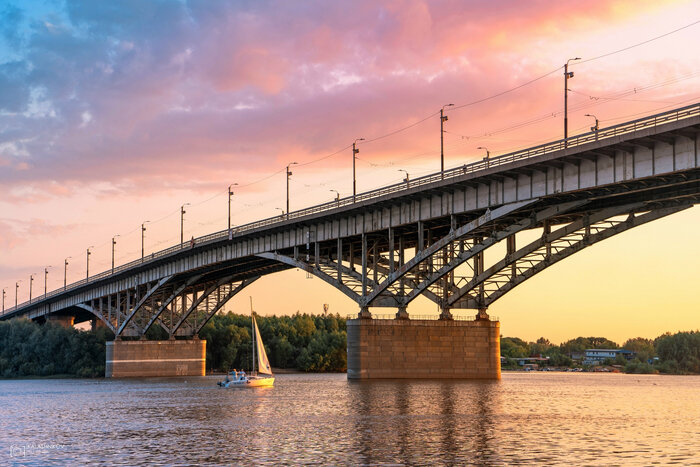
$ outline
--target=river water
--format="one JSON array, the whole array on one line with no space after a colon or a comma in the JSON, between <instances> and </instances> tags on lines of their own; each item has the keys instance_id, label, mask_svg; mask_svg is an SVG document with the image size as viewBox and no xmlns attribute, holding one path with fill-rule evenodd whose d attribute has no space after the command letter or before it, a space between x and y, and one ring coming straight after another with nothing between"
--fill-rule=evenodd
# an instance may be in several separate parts
<instances>
[{"instance_id":1,"label":"river water","mask_svg":"<svg viewBox=\"0 0 700 467\"><path fill-rule=\"evenodd\" d=\"M638 465L659 464L700 465L700 377L530 372L504 374L501 381L485 382L447 381L416 381L348 382L344 374L320 375L292 374L278 375L274 388L225 390L215 386L216 378L117 380L0 380L0 465L78 465L82 464L153 465L247 465L251 464L414 465L507 465L530 464L563 465Z\"/></svg>"}]
</instances>

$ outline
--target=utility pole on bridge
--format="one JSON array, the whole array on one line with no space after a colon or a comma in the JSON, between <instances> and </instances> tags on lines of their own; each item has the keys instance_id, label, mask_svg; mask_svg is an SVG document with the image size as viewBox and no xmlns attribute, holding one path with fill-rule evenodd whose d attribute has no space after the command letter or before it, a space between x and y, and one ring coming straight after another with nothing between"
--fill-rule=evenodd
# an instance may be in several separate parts
<instances>
[{"instance_id":1,"label":"utility pole on bridge","mask_svg":"<svg viewBox=\"0 0 700 467\"><path fill-rule=\"evenodd\" d=\"M68 259L69 259L73 258L69 256L64 261L64 291L66 290L67 282L67 273Z\"/></svg>"},{"instance_id":2,"label":"utility pole on bridge","mask_svg":"<svg viewBox=\"0 0 700 467\"><path fill-rule=\"evenodd\" d=\"M183 207L190 205L190 203L185 203L185 204L181 206L181 248L184 248L184 215L186 212Z\"/></svg>"},{"instance_id":3,"label":"utility pole on bridge","mask_svg":"<svg viewBox=\"0 0 700 467\"><path fill-rule=\"evenodd\" d=\"M568 80L574 77L574 72L568 72L568 66L570 61L580 60L581 59L578 57L567 60L567 61L564 67L565 84L564 89L564 134L565 146L567 145L566 140L568 137Z\"/></svg>"},{"instance_id":4,"label":"utility pole on bridge","mask_svg":"<svg viewBox=\"0 0 700 467\"><path fill-rule=\"evenodd\" d=\"M352 145L353 167L353 204L356 200L356 156L359 152L359 149L355 148L358 141L364 141L364 138L359 138L354 141Z\"/></svg>"},{"instance_id":5,"label":"utility pole on bridge","mask_svg":"<svg viewBox=\"0 0 700 467\"><path fill-rule=\"evenodd\" d=\"M18 302L18 292L19 284L21 281L21 280L16 282L16 286L15 301L15 309L17 308Z\"/></svg>"},{"instance_id":6,"label":"utility pole on bridge","mask_svg":"<svg viewBox=\"0 0 700 467\"><path fill-rule=\"evenodd\" d=\"M288 220L289 218L290 207L289 202L289 180L292 173L289 169L291 165L296 165L299 163L295 162L292 162L286 166L286 215Z\"/></svg>"},{"instance_id":7,"label":"utility pole on bridge","mask_svg":"<svg viewBox=\"0 0 700 467\"><path fill-rule=\"evenodd\" d=\"M112 257L111 270L112 274L114 273L115 261L115 253L116 237L120 237L119 236L118 234L113 237L112 238L112 249L111 254L112 252Z\"/></svg>"},{"instance_id":8,"label":"utility pole on bridge","mask_svg":"<svg viewBox=\"0 0 700 467\"><path fill-rule=\"evenodd\" d=\"M44 297L46 297L47 293L47 283L48 273L48 269L52 267L52 266L48 265L50 266L45 267L44 274L45 278L44 285Z\"/></svg>"},{"instance_id":9,"label":"utility pole on bridge","mask_svg":"<svg viewBox=\"0 0 700 467\"><path fill-rule=\"evenodd\" d=\"M5 307L5 300L6 290L4 287L2 290L2 312L4 315Z\"/></svg>"},{"instance_id":10,"label":"utility pole on bridge","mask_svg":"<svg viewBox=\"0 0 700 467\"><path fill-rule=\"evenodd\" d=\"M32 295L33 283L34 277L33 277L35 273L31 274L30 273L30 278L29 297L29 302L31 305Z\"/></svg>"},{"instance_id":11,"label":"utility pole on bridge","mask_svg":"<svg viewBox=\"0 0 700 467\"><path fill-rule=\"evenodd\" d=\"M94 248L94 246L91 246L87 248L86 253L86 283L88 282L89 278L89 258L91 254L90 249L90 248Z\"/></svg>"},{"instance_id":12,"label":"utility pole on bridge","mask_svg":"<svg viewBox=\"0 0 700 467\"><path fill-rule=\"evenodd\" d=\"M444 179L444 132L443 125L444 127L444 122L448 120L448 116L444 115L444 111L446 107L452 106L455 104L446 104L441 108L440 113L440 121L441 139L440 143L441 147L441 179Z\"/></svg>"},{"instance_id":13,"label":"utility pole on bridge","mask_svg":"<svg viewBox=\"0 0 700 467\"><path fill-rule=\"evenodd\" d=\"M145 224L151 222L147 220L142 223L141 228L141 260L143 263L144 255L144 238L146 229Z\"/></svg>"}]
</instances>

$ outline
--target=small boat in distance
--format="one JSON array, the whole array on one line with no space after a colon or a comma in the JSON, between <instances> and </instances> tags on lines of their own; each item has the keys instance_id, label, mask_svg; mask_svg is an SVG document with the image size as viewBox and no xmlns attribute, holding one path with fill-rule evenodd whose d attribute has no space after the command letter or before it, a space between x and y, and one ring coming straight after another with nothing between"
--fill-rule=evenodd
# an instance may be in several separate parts
<instances>
[{"instance_id":1,"label":"small boat in distance","mask_svg":"<svg viewBox=\"0 0 700 467\"><path fill-rule=\"evenodd\" d=\"M251 374L247 376L244 371L237 372L236 370L229 372L224 380L217 383L220 387L227 388L272 387L275 379L273 375L257 324L252 307L252 296L251 298L251 310L253 341L253 368ZM257 373L255 372L256 360L258 369Z\"/></svg>"}]
</instances>

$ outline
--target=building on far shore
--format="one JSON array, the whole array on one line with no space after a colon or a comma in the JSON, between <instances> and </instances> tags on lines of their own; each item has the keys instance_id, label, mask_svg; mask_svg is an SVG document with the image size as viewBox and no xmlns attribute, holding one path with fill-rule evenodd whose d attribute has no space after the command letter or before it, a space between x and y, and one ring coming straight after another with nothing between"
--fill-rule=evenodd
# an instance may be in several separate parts
<instances>
[{"instance_id":1,"label":"building on far shore","mask_svg":"<svg viewBox=\"0 0 700 467\"><path fill-rule=\"evenodd\" d=\"M623 349L587 349L582 352L572 352L571 357L574 360L582 360L582 363L588 365L596 365L600 364L607 359L614 359L619 355L623 355L626 360L632 360L636 354L631 351Z\"/></svg>"}]
</instances>

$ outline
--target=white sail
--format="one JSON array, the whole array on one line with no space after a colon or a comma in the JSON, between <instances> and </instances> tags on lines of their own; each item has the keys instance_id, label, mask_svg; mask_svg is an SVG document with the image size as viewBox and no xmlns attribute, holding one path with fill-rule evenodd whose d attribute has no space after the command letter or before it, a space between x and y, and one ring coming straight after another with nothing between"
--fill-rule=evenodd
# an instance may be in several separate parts
<instances>
[{"instance_id":1,"label":"white sail","mask_svg":"<svg viewBox=\"0 0 700 467\"><path fill-rule=\"evenodd\" d=\"M272 374L272 372L260 334L255 318L253 317L254 330L257 350L258 372L264 374Z\"/></svg>"}]
</instances>

